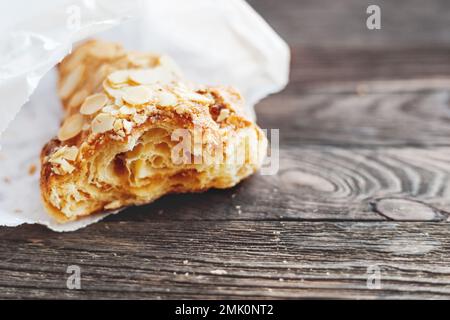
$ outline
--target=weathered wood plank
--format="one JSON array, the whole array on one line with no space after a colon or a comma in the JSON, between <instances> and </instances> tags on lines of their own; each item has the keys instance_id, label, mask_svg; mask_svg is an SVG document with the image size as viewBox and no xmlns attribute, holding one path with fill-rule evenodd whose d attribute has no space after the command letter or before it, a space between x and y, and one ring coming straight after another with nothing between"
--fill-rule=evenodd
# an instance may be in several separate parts
<instances>
[{"instance_id":1,"label":"weathered wood plank","mask_svg":"<svg viewBox=\"0 0 450 320\"><path fill-rule=\"evenodd\" d=\"M392 146L402 147L407 146L448 146L450 142L450 114L449 110L450 90L436 89L431 89L420 83L408 81L387 81L383 83L366 84L359 93L355 84L353 93L348 91L349 86L330 87L330 90L344 90L339 93L284 94L271 97L261 102L257 108L259 117L258 121L263 128L280 128L281 145L338 145L345 148ZM404 92L387 92L389 87L396 88L401 88L403 83ZM413 90L407 90L409 84ZM437 82L443 86L445 82ZM428 90L421 92L420 88Z\"/></svg>"},{"instance_id":2,"label":"weathered wood plank","mask_svg":"<svg viewBox=\"0 0 450 320\"><path fill-rule=\"evenodd\" d=\"M373 1L369 0L316 0L312 1L284 0L282 2L270 0L249 0L250 4L267 19L278 32L294 46L323 46L340 47L391 48L419 46L435 46L450 45L450 39L447 32L450 24L450 3L445 0L398 0L394 1L384 0ZM368 30L366 26L367 15L366 10L368 6L375 4L381 7L381 30Z\"/></svg>"},{"instance_id":3,"label":"weathered wood plank","mask_svg":"<svg viewBox=\"0 0 450 320\"><path fill-rule=\"evenodd\" d=\"M347 298L441 298L450 296L450 257L448 253L450 246L450 229L447 224L383 222L379 223L327 222L313 223L305 222L201 221L160 221L149 216L147 220L138 223L113 221L97 224L75 233L57 234L41 228L25 226L15 230L3 230L0 235L0 298L20 297L25 298L78 298L82 297L111 298L264 298L334 297ZM66 269L69 264L81 266L82 291L66 290ZM381 274L381 290L367 289L367 271L370 266L379 266Z\"/></svg>"},{"instance_id":4,"label":"weathered wood plank","mask_svg":"<svg viewBox=\"0 0 450 320\"><path fill-rule=\"evenodd\" d=\"M307 92L324 84L367 81L384 80L408 80L418 78L426 79L443 78L450 78L450 45L437 47L377 48L372 48L312 47L291 46L292 58L291 82L286 92L291 93ZM425 80L422 85L428 85ZM327 88L319 88L323 91Z\"/></svg>"}]
</instances>

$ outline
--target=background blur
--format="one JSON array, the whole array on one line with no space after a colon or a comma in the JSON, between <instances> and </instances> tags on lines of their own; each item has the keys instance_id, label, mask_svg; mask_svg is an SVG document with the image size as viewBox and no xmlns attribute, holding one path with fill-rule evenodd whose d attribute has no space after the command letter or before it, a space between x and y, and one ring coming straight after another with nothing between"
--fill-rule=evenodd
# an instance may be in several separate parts
<instances>
[{"instance_id":1,"label":"background blur","mask_svg":"<svg viewBox=\"0 0 450 320\"><path fill-rule=\"evenodd\" d=\"M440 75L450 75L450 2L446 0L398 0L394 1L382 0L290 0L275 1L270 0L248 0L250 4L267 19L270 24L284 37L291 46L293 54L293 82L310 85L320 82L351 80L364 80L394 78L399 79L415 77L436 77ZM379 5L381 9L381 30L368 30L366 26L366 10L369 5Z\"/></svg>"}]
</instances>

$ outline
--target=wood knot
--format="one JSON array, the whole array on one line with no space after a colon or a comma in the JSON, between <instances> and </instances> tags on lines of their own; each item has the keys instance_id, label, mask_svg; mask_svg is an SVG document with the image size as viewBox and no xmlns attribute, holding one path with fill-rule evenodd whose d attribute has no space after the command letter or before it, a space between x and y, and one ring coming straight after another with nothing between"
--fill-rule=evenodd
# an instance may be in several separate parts
<instances>
[{"instance_id":1,"label":"wood knot","mask_svg":"<svg viewBox=\"0 0 450 320\"><path fill-rule=\"evenodd\" d=\"M370 203L372 210L391 220L398 221L445 221L447 218L447 213L422 202L414 200L399 198L382 198L374 200Z\"/></svg>"}]
</instances>

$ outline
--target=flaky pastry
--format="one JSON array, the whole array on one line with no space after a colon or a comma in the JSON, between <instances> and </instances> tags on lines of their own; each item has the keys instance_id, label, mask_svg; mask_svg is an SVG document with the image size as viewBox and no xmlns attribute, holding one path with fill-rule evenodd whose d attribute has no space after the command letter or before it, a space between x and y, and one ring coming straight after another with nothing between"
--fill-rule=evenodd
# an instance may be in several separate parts
<instances>
[{"instance_id":1,"label":"flaky pastry","mask_svg":"<svg viewBox=\"0 0 450 320\"><path fill-rule=\"evenodd\" d=\"M62 222L74 220L86 215L149 203L168 193L198 192L213 188L230 188L260 168L267 148L267 141L263 132L246 116L241 95L232 88L203 86L193 84L185 80L175 63L169 57L125 51L120 45L96 41L89 41L79 47L60 64L59 92L66 114L57 136L44 147L41 156L41 194L47 211Z\"/></svg>"}]
</instances>

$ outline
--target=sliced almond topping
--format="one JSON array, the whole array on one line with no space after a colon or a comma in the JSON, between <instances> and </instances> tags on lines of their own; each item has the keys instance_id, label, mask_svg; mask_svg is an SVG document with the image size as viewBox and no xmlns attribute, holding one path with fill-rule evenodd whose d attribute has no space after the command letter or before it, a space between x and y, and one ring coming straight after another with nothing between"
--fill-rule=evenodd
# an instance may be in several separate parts
<instances>
[{"instance_id":1,"label":"sliced almond topping","mask_svg":"<svg viewBox=\"0 0 450 320\"><path fill-rule=\"evenodd\" d=\"M176 105L178 101L176 96L173 94L169 92L162 92L157 95L158 100L158 104L161 106L172 106Z\"/></svg>"},{"instance_id":2,"label":"sliced almond topping","mask_svg":"<svg viewBox=\"0 0 450 320\"><path fill-rule=\"evenodd\" d=\"M136 113L136 109L135 108L124 105L125 106L120 107L119 112L120 114L125 115L132 115Z\"/></svg>"},{"instance_id":3,"label":"sliced almond topping","mask_svg":"<svg viewBox=\"0 0 450 320\"><path fill-rule=\"evenodd\" d=\"M119 114L119 108L115 105L109 105L105 106L102 110L102 112L111 114L111 115L115 116Z\"/></svg>"},{"instance_id":4,"label":"sliced almond topping","mask_svg":"<svg viewBox=\"0 0 450 320\"><path fill-rule=\"evenodd\" d=\"M185 98L190 100L193 101L204 104L210 104L214 103L214 100L211 98L197 93L189 92L191 93L186 93L184 96Z\"/></svg>"},{"instance_id":5,"label":"sliced almond topping","mask_svg":"<svg viewBox=\"0 0 450 320\"><path fill-rule=\"evenodd\" d=\"M75 161L77 157L79 149L75 146L70 146L72 147L64 147L66 148L63 153L62 156L63 158L68 160L71 161Z\"/></svg>"},{"instance_id":6,"label":"sliced almond topping","mask_svg":"<svg viewBox=\"0 0 450 320\"><path fill-rule=\"evenodd\" d=\"M85 70L85 66L83 65L79 65L65 77L60 85L59 90L59 96L63 99L65 99L69 97L75 90L79 84L83 76Z\"/></svg>"},{"instance_id":7,"label":"sliced almond topping","mask_svg":"<svg viewBox=\"0 0 450 320\"><path fill-rule=\"evenodd\" d=\"M168 70L162 67L158 67L154 68L144 69L130 71L129 78L134 82L138 84L144 84L146 85L158 83L168 83L175 80L174 75Z\"/></svg>"},{"instance_id":8,"label":"sliced almond topping","mask_svg":"<svg viewBox=\"0 0 450 320\"><path fill-rule=\"evenodd\" d=\"M87 53L85 48L78 48L72 53L76 53L75 54L71 54L65 58L61 64L60 63L61 71L65 73L71 71L81 64L82 64L84 59L85 59Z\"/></svg>"},{"instance_id":9,"label":"sliced almond topping","mask_svg":"<svg viewBox=\"0 0 450 320\"><path fill-rule=\"evenodd\" d=\"M147 116L146 115L142 115L142 114L137 113L133 115L133 120L137 125L138 123L138 125L143 123L147 120Z\"/></svg>"},{"instance_id":10,"label":"sliced almond topping","mask_svg":"<svg viewBox=\"0 0 450 320\"><path fill-rule=\"evenodd\" d=\"M95 88L99 87L107 76L111 73L111 66L108 64L102 64L92 76L90 80L92 87Z\"/></svg>"},{"instance_id":11,"label":"sliced almond topping","mask_svg":"<svg viewBox=\"0 0 450 320\"><path fill-rule=\"evenodd\" d=\"M73 95L68 104L68 108L70 109L74 108L78 108L83 102L88 95L88 94L87 90L83 90L85 89L77 91L74 95Z\"/></svg>"},{"instance_id":12,"label":"sliced almond topping","mask_svg":"<svg viewBox=\"0 0 450 320\"><path fill-rule=\"evenodd\" d=\"M110 43L100 42L93 45L89 52L89 54L93 57L101 59L112 59L120 56L124 54L124 49L119 45L114 43Z\"/></svg>"},{"instance_id":13,"label":"sliced almond topping","mask_svg":"<svg viewBox=\"0 0 450 320\"><path fill-rule=\"evenodd\" d=\"M135 66L140 68L148 66L149 62L149 59L145 56L140 56L136 54L132 53L128 53L127 55L127 59Z\"/></svg>"},{"instance_id":14,"label":"sliced almond topping","mask_svg":"<svg viewBox=\"0 0 450 320\"><path fill-rule=\"evenodd\" d=\"M123 92L121 89L117 89L113 88L108 85L107 81L104 81L103 83L103 87L107 94L111 97L115 99L119 99L120 98L123 96Z\"/></svg>"},{"instance_id":15,"label":"sliced almond topping","mask_svg":"<svg viewBox=\"0 0 450 320\"><path fill-rule=\"evenodd\" d=\"M49 162L55 162L59 160L57 159L65 159L71 161L75 161L79 151L77 147L75 146L67 147L69 146L63 146L63 147L59 149L54 153L50 156Z\"/></svg>"},{"instance_id":16,"label":"sliced almond topping","mask_svg":"<svg viewBox=\"0 0 450 320\"><path fill-rule=\"evenodd\" d=\"M135 70L130 72L129 77L132 81L138 84L150 84L156 82L153 71L152 69L142 69L138 70Z\"/></svg>"},{"instance_id":17,"label":"sliced almond topping","mask_svg":"<svg viewBox=\"0 0 450 320\"><path fill-rule=\"evenodd\" d=\"M108 79L112 84L117 85L127 82L129 77L129 71L127 70L120 70L112 73L108 76Z\"/></svg>"},{"instance_id":18,"label":"sliced almond topping","mask_svg":"<svg viewBox=\"0 0 450 320\"><path fill-rule=\"evenodd\" d=\"M123 124L123 120L121 119L117 119L114 123L113 127L116 134L121 137L125 137L125 132Z\"/></svg>"},{"instance_id":19,"label":"sliced almond topping","mask_svg":"<svg viewBox=\"0 0 450 320\"><path fill-rule=\"evenodd\" d=\"M114 131L117 131L115 132L122 130L123 128L123 123L121 119L117 119L114 123L113 125Z\"/></svg>"},{"instance_id":20,"label":"sliced almond topping","mask_svg":"<svg viewBox=\"0 0 450 320\"><path fill-rule=\"evenodd\" d=\"M132 51L127 53L127 59L136 67L141 68L150 67L154 66L158 64L159 56L155 56L151 55L145 53Z\"/></svg>"},{"instance_id":21,"label":"sliced almond topping","mask_svg":"<svg viewBox=\"0 0 450 320\"><path fill-rule=\"evenodd\" d=\"M80 114L74 114L65 120L65 121L60 129L58 133L58 139L61 141L65 141L70 139L78 135L81 131L84 123L84 119L82 115Z\"/></svg>"},{"instance_id":22,"label":"sliced almond topping","mask_svg":"<svg viewBox=\"0 0 450 320\"><path fill-rule=\"evenodd\" d=\"M125 130L125 132L129 134L130 133L131 133L133 127L133 123L129 121L125 120L123 120L123 126Z\"/></svg>"},{"instance_id":23,"label":"sliced almond topping","mask_svg":"<svg viewBox=\"0 0 450 320\"><path fill-rule=\"evenodd\" d=\"M64 173L72 173L75 169L75 167L68 163L65 159L61 159L61 161L59 163L61 168Z\"/></svg>"},{"instance_id":24,"label":"sliced almond topping","mask_svg":"<svg viewBox=\"0 0 450 320\"><path fill-rule=\"evenodd\" d=\"M222 109L220 112L220 113L217 119L217 122L221 122L225 120L229 117L230 113L230 110L228 109Z\"/></svg>"},{"instance_id":25,"label":"sliced almond topping","mask_svg":"<svg viewBox=\"0 0 450 320\"><path fill-rule=\"evenodd\" d=\"M76 168L67 161L75 161L77 157L78 153L78 148L75 146L67 147L69 146L64 146L56 151L55 153L51 155L48 161L53 164L59 165L57 166L53 166L52 169L53 172L59 175L62 175L68 173L72 173Z\"/></svg>"},{"instance_id":26,"label":"sliced almond topping","mask_svg":"<svg viewBox=\"0 0 450 320\"><path fill-rule=\"evenodd\" d=\"M145 109L146 109L147 113L158 113L158 108L157 110L156 106L152 105L147 105Z\"/></svg>"},{"instance_id":27,"label":"sliced almond topping","mask_svg":"<svg viewBox=\"0 0 450 320\"><path fill-rule=\"evenodd\" d=\"M115 119L116 118L111 115L106 113L101 113L95 117L92 122L92 129L94 133L103 133L113 129L114 127L114 123Z\"/></svg>"},{"instance_id":28,"label":"sliced almond topping","mask_svg":"<svg viewBox=\"0 0 450 320\"><path fill-rule=\"evenodd\" d=\"M90 96L86 98L80 109L80 113L86 115L91 115L97 112L105 106L108 101L108 97L104 94L103 93L99 93Z\"/></svg>"},{"instance_id":29,"label":"sliced almond topping","mask_svg":"<svg viewBox=\"0 0 450 320\"><path fill-rule=\"evenodd\" d=\"M134 87L127 87L122 89L124 93L123 97L122 97L124 101L132 105L141 105L146 103L150 101L152 97L152 94L150 90L144 86L136 86Z\"/></svg>"},{"instance_id":30,"label":"sliced almond topping","mask_svg":"<svg viewBox=\"0 0 450 320\"><path fill-rule=\"evenodd\" d=\"M116 97L114 103L115 105L119 107L122 106L123 106L123 101L121 97Z\"/></svg>"}]
</instances>

